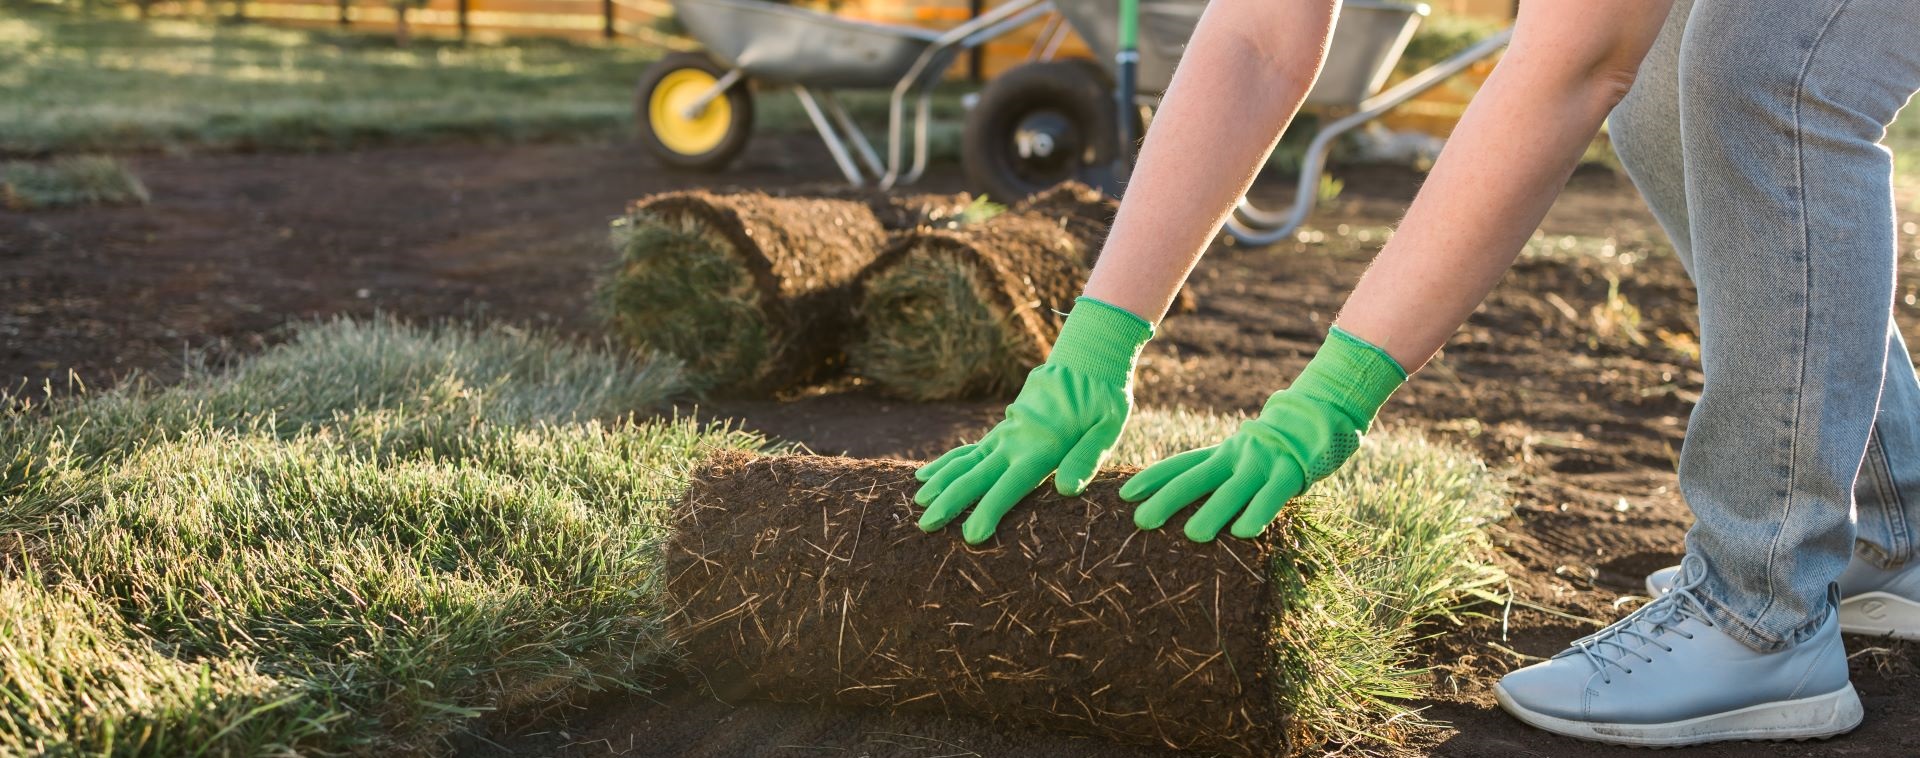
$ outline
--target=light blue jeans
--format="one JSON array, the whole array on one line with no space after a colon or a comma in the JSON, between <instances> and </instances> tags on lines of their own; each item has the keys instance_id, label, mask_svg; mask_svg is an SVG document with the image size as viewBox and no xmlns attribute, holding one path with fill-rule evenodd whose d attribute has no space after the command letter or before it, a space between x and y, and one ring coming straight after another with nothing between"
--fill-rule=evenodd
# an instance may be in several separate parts
<instances>
[{"instance_id":1,"label":"light blue jeans","mask_svg":"<svg viewBox=\"0 0 1920 758\"><path fill-rule=\"evenodd\" d=\"M1889 568L1913 559L1920 516L1920 382L1892 317L1896 250L1891 153L1879 144L1896 115L1920 86L1920 0L1680 0L1610 126L1615 149L1673 242L1698 291L1705 387L1690 420L1679 468L1681 489L1697 520L1687 535L1687 552L1705 557L1711 574L1701 594L1716 622L1742 642L1763 652L1790 646L1826 616L1829 589L1857 547L1863 558Z\"/></svg>"}]
</instances>

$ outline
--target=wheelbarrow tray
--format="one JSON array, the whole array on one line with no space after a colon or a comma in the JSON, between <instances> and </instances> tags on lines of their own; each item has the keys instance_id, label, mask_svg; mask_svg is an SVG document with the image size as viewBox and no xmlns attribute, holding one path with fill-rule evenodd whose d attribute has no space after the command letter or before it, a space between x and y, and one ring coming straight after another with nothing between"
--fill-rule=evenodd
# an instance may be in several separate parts
<instances>
[{"instance_id":1,"label":"wheelbarrow tray","mask_svg":"<svg viewBox=\"0 0 1920 758\"><path fill-rule=\"evenodd\" d=\"M1422 18L1430 12L1424 4L1364 0L1344 0L1329 46L1329 53L1320 76L1305 102L1309 106L1352 107L1381 89ZM1139 88L1142 93L1163 93L1205 7L1207 0L1143 0L1140 5L1139 30ZM1054 0L1055 6L1086 42L1097 60L1111 72L1117 44L1117 21L1114 0Z\"/></svg>"},{"instance_id":2,"label":"wheelbarrow tray","mask_svg":"<svg viewBox=\"0 0 1920 758\"><path fill-rule=\"evenodd\" d=\"M864 22L758 0L673 0L672 4L682 24L712 55L756 80L829 89L890 89L906 77L915 62L940 36L939 32L913 27Z\"/></svg>"}]
</instances>

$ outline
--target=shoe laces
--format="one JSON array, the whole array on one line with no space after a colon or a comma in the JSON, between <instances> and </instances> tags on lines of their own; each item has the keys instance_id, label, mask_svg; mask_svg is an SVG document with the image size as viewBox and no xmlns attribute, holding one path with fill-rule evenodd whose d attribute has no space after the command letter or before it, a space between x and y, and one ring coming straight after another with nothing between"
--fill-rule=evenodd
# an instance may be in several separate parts
<instances>
[{"instance_id":1,"label":"shoe laces","mask_svg":"<svg viewBox=\"0 0 1920 758\"><path fill-rule=\"evenodd\" d=\"M1585 657L1607 683L1612 682L1612 669L1618 669L1625 674L1632 674L1631 662L1654 663L1654 658L1647 654L1650 647L1671 653L1674 648L1661 639L1669 632L1690 640L1695 635L1679 628L1683 621L1695 618L1710 627L1715 625L1706 615L1705 605L1694 592L1707 578L1705 559L1690 554L1684 559L1679 580L1670 592L1635 611L1606 629L1574 642L1573 647L1562 655L1580 654Z\"/></svg>"}]
</instances>

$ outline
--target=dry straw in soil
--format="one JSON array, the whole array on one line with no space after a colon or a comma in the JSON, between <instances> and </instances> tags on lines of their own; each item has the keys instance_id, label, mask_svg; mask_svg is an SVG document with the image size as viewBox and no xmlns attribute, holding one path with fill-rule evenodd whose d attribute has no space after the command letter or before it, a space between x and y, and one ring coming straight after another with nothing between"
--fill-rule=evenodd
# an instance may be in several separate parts
<instances>
[{"instance_id":1,"label":"dry straw in soil","mask_svg":"<svg viewBox=\"0 0 1920 758\"><path fill-rule=\"evenodd\" d=\"M1103 477L1081 498L1062 498L1048 489L1009 515L992 544L972 549L948 534L925 535L916 528L910 463L820 457L721 454L699 469L677 517L668 559L669 592L677 609L670 628L714 691L723 697L763 696L778 700L943 710L1130 741L1262 755L1281 744L1285 731L1268 658L1266 619L1272 615L1266 568L1275 545L1294 537L1285 525L1267 540L1191 544L1176 530L1138 531L1117 495L1118 477Z\"/></svg>"},{"instance_id":2,"label":"dry straw in soil","mask_svg":"<svg viewBox=\"0 0 1920 758\"><path fill-rule=\"evenodd\" d=\"M852 326L854 280L874 259L884 244L884 229L867 203L852 200L776 197L758 193L719 194L695 191L660 194L638 201L626 218L615 224L614 243L621 257L601 291L614 330L627 340L681 357L704 385L737 392L780 389L824 376L839 366L844 333Z\"/></svg>"},{"instance_id":3,"label":"dry straw in soil","mask_svg":"<svg viewBox=\"0 0 1920 758\"><path fill-rule=\"evenodd\" d=\"M1411 704L1433 680L1421 667L1416 643L1501 582L1481 527L1507 510L1504 481L1471 454L1402 431L1371 435L1351 463L1296 501L1263 539L1195 545L1175 528L1138 532L1115 494L1124 471L1097 479L1084 498L1061 498L1045 486L1012 511L992 541L971 549L950 532L919 533L910 464L828 458L719 456L696 469L668 548L669 630L717 695L941 710L1135 741L1238 754L1309 753L1329 745L1400 743L1428 726ZM1224 437L1242 417L1143 408L1114 454L1116 468L1136 467Z\"/></svg>"}]
</instances>

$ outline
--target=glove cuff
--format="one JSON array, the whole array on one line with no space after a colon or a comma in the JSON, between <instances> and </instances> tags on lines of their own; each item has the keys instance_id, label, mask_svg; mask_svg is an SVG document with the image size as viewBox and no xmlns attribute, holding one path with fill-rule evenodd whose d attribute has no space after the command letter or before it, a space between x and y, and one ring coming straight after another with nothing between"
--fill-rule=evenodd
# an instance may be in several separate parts
<instances>
[{"instance_id":1,"label":"glove cuff","mask_svg":"<svg viewBox=\"0 0 1920 758\"><path fill-rule=\"evenodd\" d=\"M1364 430L1371 424L1379 409L1409 377L1404 369L1385 351L1335 326L1321 348L1288 389L1333 405L1354 419L1359 429Z\"/></svg>"},{"instance_id":2,"label":"glove cuff","mask_svg":"<svg viewBox=\"0 0 1920 758\"><path fill-rule=\"evenodd\" d=\"M1131 312L1089 297L1081 296L1068 316L1046 362L1081 372L1091 377L1121 384L1130 381L1135 364L1146 342L1153 336L1155 326Z\"/></svg>"}]
</instances>

